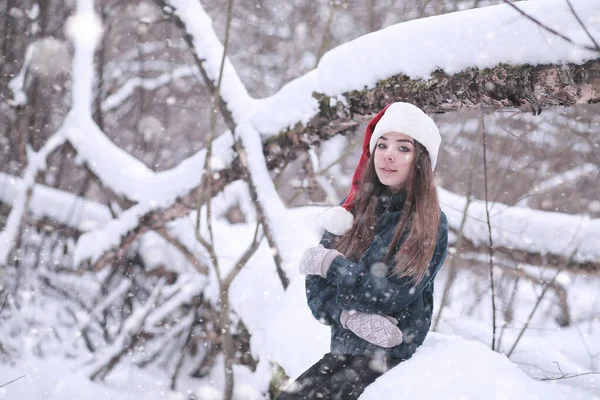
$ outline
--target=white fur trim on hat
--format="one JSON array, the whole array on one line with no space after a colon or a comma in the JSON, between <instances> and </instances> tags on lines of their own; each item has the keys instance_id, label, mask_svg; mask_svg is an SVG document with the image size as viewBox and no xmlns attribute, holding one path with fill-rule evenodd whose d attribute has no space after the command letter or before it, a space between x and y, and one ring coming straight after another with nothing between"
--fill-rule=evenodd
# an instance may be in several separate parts
<instances>
[{"instance_id":1,"label":"white fur trim on hat","mask_svg":"<svg viewBox=\"0 0 600 400\"><path fill-rule=\"evenodd\" d=\"M317 218L317 223L324 229L335 235L340 236L346 233L352 226L354 217L351 213L341 206L336 206L322 212Z\"/></svg>"},{"instance_id":2,"label":"white fur trim on hat","mask_svg":"<svg viewBox=\"0 0 600 400\"><path fill-rule=\"evenodd\" d=\"M419 108L410 103L400 102L396 102L389 106L375 127L369 145L371 154L373 154L377 140L387 132L397 132L405 134L420 142L428 151L432 165L432 169L435 169L441 138L438 128L433 120Z\"/></svg>"}]
</instances>

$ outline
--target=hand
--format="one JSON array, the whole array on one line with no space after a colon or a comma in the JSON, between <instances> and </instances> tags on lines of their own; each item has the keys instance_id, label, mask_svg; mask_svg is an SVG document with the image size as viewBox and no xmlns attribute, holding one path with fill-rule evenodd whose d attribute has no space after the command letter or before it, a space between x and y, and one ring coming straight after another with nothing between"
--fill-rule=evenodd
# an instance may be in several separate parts
<instances>
[{"instance_id":1,"label":"hand","mask_svg":"<svg viewBox=\"0 0 600 400\"><path fill-rule=\"evenodd\" d=\"M402 343L403 336L402 332L397 326L397 320L389 316L345 310L341 312L340 321L343 327L348 329L358 336L367 341L378 346L386 348L394 347Z\"/></svg>"},{"instance_id":2,"label":"hand","mask_svg":"<svg viewBox=\"0 0 600 400\"><path fill-rule=\"evenodd\" d=\"M308 274L325 276L333 260L338 256L343 255L336 250L325 249L322 245L321 245L307 249L301 259L299 265L299 272L304 275L310 275Z\"/></svg>"}]
</instances>

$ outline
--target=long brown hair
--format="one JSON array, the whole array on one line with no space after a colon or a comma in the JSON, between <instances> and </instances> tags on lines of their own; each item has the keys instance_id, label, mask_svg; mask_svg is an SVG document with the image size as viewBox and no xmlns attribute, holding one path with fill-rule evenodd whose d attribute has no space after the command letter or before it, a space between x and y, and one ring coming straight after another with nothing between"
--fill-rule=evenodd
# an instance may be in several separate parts
<instances>
[{"instance_id":1,"label":"long brown hair","mask_svg":"<svg viewBox=\"0 0 600 400\"><path fill-rule=\"evenodd\" d=\"M416 139L414 149L415 153L407 181L406 197L401 210L401 217L396 227L392 241L384 260L387 263L397 247L402 237L406 237L397 252L394 259L395 265L392 274L400 277L409 276L414 284L420 281L426 272L435 250L440 214L440 210L429 153ZM378 198L389 192L389 188L381 183L378 178L375 170L373 153L371 155L361 179L352 207L354 218L353 224L349 231L338 239L335 245L336 249L343 253L349 260L357 262L374 238L375 228L377 221Z\"/></svg>"}]
</instances>

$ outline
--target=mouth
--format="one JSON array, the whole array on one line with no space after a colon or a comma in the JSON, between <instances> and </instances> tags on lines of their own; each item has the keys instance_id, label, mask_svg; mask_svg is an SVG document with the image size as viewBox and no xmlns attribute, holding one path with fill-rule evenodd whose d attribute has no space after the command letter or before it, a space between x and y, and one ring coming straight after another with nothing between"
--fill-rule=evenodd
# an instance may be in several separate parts
<instances>
[{"instance_id":1,"label":"mouth","mask_svg":"<svg viewBox=\"0 0 600 400\"><path fill-rule=\"evenodd\" d=\"M389 174L397 172L397 170L384 168L380 168L380 172L381 171L384 173Z\"/></svg>"}]
</instances>

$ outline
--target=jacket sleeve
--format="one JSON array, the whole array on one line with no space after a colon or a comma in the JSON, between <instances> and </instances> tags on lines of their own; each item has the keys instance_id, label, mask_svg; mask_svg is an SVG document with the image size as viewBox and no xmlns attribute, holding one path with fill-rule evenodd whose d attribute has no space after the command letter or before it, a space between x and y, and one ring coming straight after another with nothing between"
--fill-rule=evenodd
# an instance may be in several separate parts
<instances>
[{"instance_id":1,"label":"jacket sleeve","mask_svg":"<svg viewBox=\"0 0 600 400\"><path fill-rule=\"evenodd\" d=\"M314 317L320 322L327 325L339 324L339 319L342 309L337 303L336 297L337 291L335 287L329 281L318 275L307 275L305 279L306 296L308 305ZM336 237L326 230L320 242L325 248L331 248L332 240Z\"/></svg>"},{"instance_id":2,"label":"jacket sleeve","mask_svg":"<svg viewBox=\"0 0 600 400\"><path fill-rule=\"evenodd\" d=\"M447 256L448 238L448 223L445 215L442 211L434 254L427 271L422 279L415 285L410 281L410 277L390 277L387 271L382 272L376 268L372 268L363 261L356 263L347 260L343 257L339 256L334 260L326 274L326 279L334 285L337 289L336 297L338 305L345 309L352 309L363 312L392 315L402 310L421 294L424 288L432 282Z\"/></svg>"}]
</instances>

